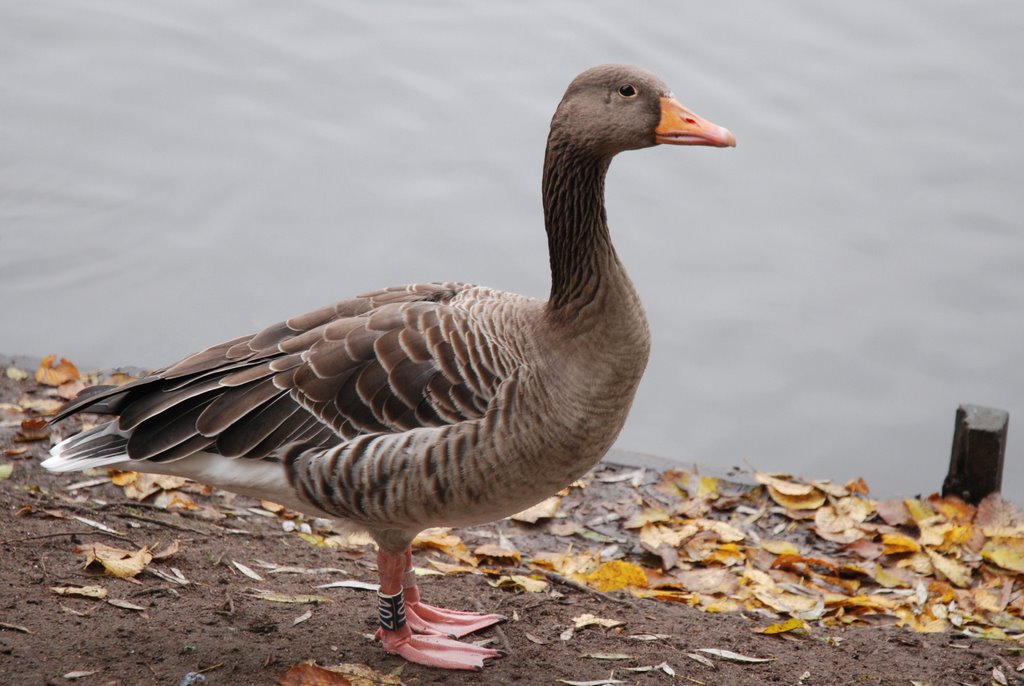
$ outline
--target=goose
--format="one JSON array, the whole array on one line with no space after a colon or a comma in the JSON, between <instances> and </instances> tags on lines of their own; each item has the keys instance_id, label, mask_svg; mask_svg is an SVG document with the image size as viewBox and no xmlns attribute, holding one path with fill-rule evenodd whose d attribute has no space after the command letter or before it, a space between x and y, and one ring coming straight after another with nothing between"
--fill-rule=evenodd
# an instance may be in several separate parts
<instances>
[{"instance_id":1,"label":"goose","mask_svg":"<svg viewBox=\"0 0 1024 686\"><path fill-rule=\"evenodd\" d=\"M550 297L542 299L456 282L406 285L368 292L208 348L123 386L88 388L56 414L54 422L84 411L114 418L57 443L42 466L54 473L100 467L184 476L228 490L264 499L368 533L377 544L379 639L385 650L418 664L451 669L478 669L501 652L455 640L500 621L503 617L441 608L423 603L412 570L411 542L428 527L464 527L497 520L529 507L576 481L602 458L622 429L649 356L650 334L640 299L612 245L604 205L604 183L610 161L617 153L662 144L732 147L733 134L686 109L656 76L636 66L603 65L585 71L571 82L552 118L543 169L542 191L551 273Z\"/></svg>"}]
</instances>

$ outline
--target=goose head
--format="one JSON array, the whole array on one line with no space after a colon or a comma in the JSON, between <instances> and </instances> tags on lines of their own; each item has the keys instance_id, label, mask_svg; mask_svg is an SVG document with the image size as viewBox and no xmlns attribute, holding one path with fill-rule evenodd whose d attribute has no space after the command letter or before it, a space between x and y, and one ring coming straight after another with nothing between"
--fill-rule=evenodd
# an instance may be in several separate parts
<instances>
[{"instance_id":1,"label":"goose head","mask_svg":"<svg viewBox=\"0 0 1024 686\"><path fill-rule=\"evenodd\" d=\"M553 117L550 142L554 144L565 143L607 159L622 151L649 147L659 144L735 147L735 138L731 132L696 115L675 99L667 85L650 72L635 66L623 65L602 65L583 72L571 82Z\"/></svg>"}]
</instances>

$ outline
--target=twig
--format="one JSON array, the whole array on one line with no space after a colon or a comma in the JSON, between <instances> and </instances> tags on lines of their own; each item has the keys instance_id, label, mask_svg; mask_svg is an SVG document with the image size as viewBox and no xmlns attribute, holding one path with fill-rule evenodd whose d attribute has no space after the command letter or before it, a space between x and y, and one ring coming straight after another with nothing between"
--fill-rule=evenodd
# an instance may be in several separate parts
<instances>
[{"instance_id":1,"label":"twig","mask_svg":"<svg viewBox=\"0 0 1024 686\"><path fill-rule=\"evenodd\" d=\"M507 637L499 625L495 624L493 628L499 639L499 640L503 647L506 654L511 654L512 651ZM475 607L480 614L485 614L483 607L479 600L474 597L473 600Z\"/></svg>"},{"instance_id":2,"label":"twig","mask_svg":"<svg viewBox=\"0 0 1024 686\"><path fill-rule=\"evenodd\" d=\"M126 513L114 512L113 515L125 519L134 519L139 521L166 527L181 531L191 532L205 536L209 535L209 532L185 525L177 524L160 520L161 519L147 517L130 513Z\"/></svg>"},{"instance_id":3,"label":"twig","mask_svg":"<svg viewBox=\"0 0 1024 686\"><path fill-rule=\"evenodd\" d=\"M573 589L590 594L602 600L606 600L636 609L636 605L628 600L614 597L570 579L550 570L539 570L550 580Z\"/></svg>"},{"instance_id":4,"label":"twig","mask_svg":"<svg viewBox=\"0 0 1024 686\"><path fill-rule=\"evenodd\" d=\"M107 536L123 540L131 541L128 537L122 534L117 534L96 530L91 530L87 531L76 531L60 532L36 535L15 539L5 539L2 544L16 543L51 538L66 536L88 536L92 535Z\"/></svg>"}]
</instances>

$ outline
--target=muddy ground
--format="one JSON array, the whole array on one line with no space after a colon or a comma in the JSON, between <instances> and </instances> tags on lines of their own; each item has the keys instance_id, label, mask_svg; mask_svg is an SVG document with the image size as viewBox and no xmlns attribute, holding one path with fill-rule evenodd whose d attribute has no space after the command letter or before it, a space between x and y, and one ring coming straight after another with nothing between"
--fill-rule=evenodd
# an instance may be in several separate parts
<instances>
[{"instance_id":1,"label":"muddy ground","mask_svg":"<svg viewBox=\"0 0 1024 686\"><path fill-rule=\"evenodd\" d=\"M767 636L754 631L771 621L762 616L705 613L684 604L640 599L619 593L602 594L549 580L548 590L537 594L493 588L482 575L427 576L420 581L425 600L441 606L503 613L511 620L476 636L508 653L479 673L455 673L422 667L386 654L368 637L375 627L375 599L371 592L345 588L317 589L322 584L345 579L375 581L374 553L366 546L335 549L314 546L294 532L283 531L281 519L256 513L258 502L217 493L187 491L200 510L168 511L159 503L134 501L101 474L50 475L37 466L50 441L14 441L22 418L9 407L0 427L0 465L14 466L0 487L0 681L5 684L177 685L189 674L201 673L208 685L272 684L293 664L312 659L321 664L362 663L384 674L397 673L403 684L555 684L557 679L590 681L614 678L626 684L979 684L993 684L993 668L1009 683L1024 683L1024 646L1018 641L984 641L951 634L917 634L909 630L860 623L843 628L812 627L808 633ZM75 546L96 542L131 549L147 546L165 550L177 540L177 553L154 561L135 580L123 580L84 567ZM507 520L459 534L468 544L494 542L500 532L523 554L523 566L536 553L560 544L538 526ZM104 600L59 596L52 587L102 585L121 607ZM311 594L329 597L330 603L298 604L271 602L253 595L260 589L287 595ZM574 618L586 613L623 622L618 628L586 627L563 640ZM16 404L36 384L0 378L0 403ZM612 501L623 484L594 481L585 493L593 503ZM702 648L722 649L770 661L744 664L698 652ZM260 562L336 571L271 574ZM415 564L426 567L429 558L454 562L439 551L418 550ZM585 656L597 654L627 655L628 659L608 660ZM150 572L177 575L188 583L175 583ZM263 577L263 582L248 577L235 561ZM74 517L107 526L112 534ZM661 666L641 673L626 668ZM58 433L73 431L74 419ZM689 655L705 655L707 664Z\"/></svg>"}]
</instances>

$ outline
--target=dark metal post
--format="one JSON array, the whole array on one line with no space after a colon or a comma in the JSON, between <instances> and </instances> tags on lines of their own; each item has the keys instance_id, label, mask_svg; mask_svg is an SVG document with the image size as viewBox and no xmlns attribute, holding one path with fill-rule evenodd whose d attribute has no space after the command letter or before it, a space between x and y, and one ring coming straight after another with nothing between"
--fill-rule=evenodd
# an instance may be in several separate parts
<instances>
[{"instance_id":1,"label":"dark metal post","mask_svg":"<svg viewBox=\"0 0 1024 686\"><path fill-rule=\"evenodd\" d=\"M1001 486L1008 427L1008 413L1001 409L970 405L961 405L957 411L949 470L942 487L942 496L953 494L972 504L976 504L991 493L1000 491Z\"/></svg>"}]
</instances>

